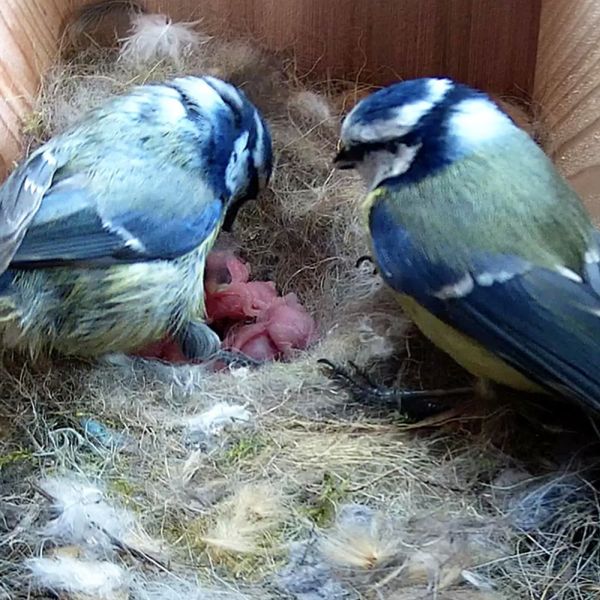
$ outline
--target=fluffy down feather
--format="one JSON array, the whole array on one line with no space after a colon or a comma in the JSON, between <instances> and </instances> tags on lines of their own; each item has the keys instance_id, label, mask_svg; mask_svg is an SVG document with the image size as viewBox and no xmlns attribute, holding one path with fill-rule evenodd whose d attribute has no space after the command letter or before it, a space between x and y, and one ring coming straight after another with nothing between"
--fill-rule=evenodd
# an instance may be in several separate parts
<instances>
[{"instance_id":1,"label":"fluffy down feather","mask_svg":"<svg viewBox=\"0 0 600 600\"><path fill-rule=\"evenodd\" d=\"M58 595L64 593L81 595L99 600L112 600L124 593L127 586L127 574L125 570L112 562L92 560L87 561L65 556L50 558L35 558L27 560L26 565L31 574L34 586L38 589L47 590Z\"/></svg>"},{"instance_id":2,"label":"fluffy down feather","mask_svg":"<svg viewBox=\"0 0 600 600\"><path fill-rule=\"evenodd\" d=\"M129 35L121 40L120 59L126 62L134 64L143 64L152 61L167 59L180 66L185 58L203 43L207 42L209 38L193 29L196 23L173 23L168 16L160 14L133 14L132 19L132 24Z\"/></svg>"}]
</instances>

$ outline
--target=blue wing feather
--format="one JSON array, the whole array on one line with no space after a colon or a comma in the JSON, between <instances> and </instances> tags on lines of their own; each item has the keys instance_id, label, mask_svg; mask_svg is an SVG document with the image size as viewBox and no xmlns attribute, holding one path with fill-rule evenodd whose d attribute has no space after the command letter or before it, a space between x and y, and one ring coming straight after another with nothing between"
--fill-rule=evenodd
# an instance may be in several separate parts
<instances>
[{"instance_id":1,"label":"blue wing feather","mask_svg":"<svg viewBox=\"0 0 600 600\"><path fill-rule=\"evenodd\" d=\"M11 263L12 268L35 268L72 263L96 266L145 260L172 259L190 252L204 241L219 223L223 212L223 204L219 198L208 199L198 212L190 214L186 207L168 212L160 211L161 203L149 201L147 211L140 208L128 208L125 202L114 202L110 204L116 211L108 217L100 210L98 200L79 178L58 182L46 195Z\"/></svg>"},{"instance_id":2,"label":"blue wing feather","mask_svg":"<svg viewBox=\"0 0 600 600\"><path fill-rule=\"evenodd\" d=\"M409 233L397 223L382 202L372 209L370 222L375 258L387 283L398 292L409 295L440 319L480 343L530 379L551 390L575 398L594 410L600 411L600 296L588 281L576 282L557 271L535 266L516 256L483 253L473 254L468 271L454 268L443 262L430 260L425 250L414 242ZM439 298L439 290L455 285L468 276L473 280L472 288L455 297ZM496 275L496 281L481 285L476 282L483 275Z\"/></svg>"},{"instance_id":3,"label":"blue wing feather","mask_svg":"<svg viewBox=\"0 0 600 600\"><path fill-rule=\"evenodd\" d=\"M212 88L199 78L180 78L166 84L147 86L113 101L112 107L99 109L91 124L93 136L85 132L66 133L70 151L68 165L52 180L52 187L43 189L44 195L10 264L13 268L35 268L68 263L93 266L142 260L172 259L187 253L200 245L222 220L229 192L226 183L227 168L237 138L241 132L236 120L237 112L218 96L205 98L201 91ZM179 102L186 115L176 127L172 126L173 102ZM50 146L60 148L64 140L60 138ZM113 135L121 127L123 135ZM130 126L130 121L136 121L137 127ZM110 123L100 127L108 118Z\"/></svg>"}]
</instances>

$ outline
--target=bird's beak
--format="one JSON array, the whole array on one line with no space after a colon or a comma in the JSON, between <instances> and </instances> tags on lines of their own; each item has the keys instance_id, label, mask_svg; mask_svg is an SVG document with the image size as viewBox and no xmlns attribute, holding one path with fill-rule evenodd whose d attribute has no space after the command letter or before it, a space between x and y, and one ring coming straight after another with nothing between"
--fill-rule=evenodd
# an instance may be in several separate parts
<instances>
[{"instance_id":1,"label":"bird's beak","mask_svg":"<svg viewBox=\"0 0 600 600\"><path fill-rule=\"evenodd\" d=\"M333 163L335 168L342 170L347 169L352 169L356 167L356 160L351 149L344 147L340 140L337 149L337 153L334 159Z\"/></svg>"}]
</instances>

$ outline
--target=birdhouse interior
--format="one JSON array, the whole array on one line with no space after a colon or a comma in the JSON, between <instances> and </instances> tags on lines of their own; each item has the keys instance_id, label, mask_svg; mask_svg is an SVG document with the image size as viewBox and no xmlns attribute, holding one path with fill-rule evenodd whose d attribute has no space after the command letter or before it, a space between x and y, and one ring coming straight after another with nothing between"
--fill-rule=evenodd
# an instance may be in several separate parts
<instances>
[{"instance_id":1,"label":"birdhouse interior","mask_svg":"<svg viewBox=\"0 0 600 600\"><path fill-rule=\"evenodd\" d=\"M273 140L274 170L267 190L240 209L231 232L221 233L207 261L204 282L208 317L227 346L250 360L191 365L174 339L165 339L131 354L114 353L97 360L4 353L0 379L0 598L87 598L165 600L178 598L419 599L593 598L600 588L600 511L592 484L595 430L583 416L545 404L522 402L518 393L467 395L439 414L414 422L395 404L360 402L318 360L357 368L377 383L426 389L468 385L470 376L415 331L372 263L361 203L367 191L356 172L332 169L342 119L358 101L390 81L446 73L486 90L552 157L594 211L598 204L595 165L577 159L593 134L584 127L576 137L567 125L586 121L572 107L571 92L583 108L595 93L574 91L555 79L594 60L576 49L557 68L551 58L566 26L568 3L470 1L384 2L289 2L282 12L271 2L157 2L103 2L91 10L54 0L0 8L0 17L20 34L0 42L13 70L22 78L0 81L0 125L6 134L0 166L7 174L19 160L111 98L139 85L185 75L212 75L240 87L265 118ZM365 45L348 41L347 30L364 32ZM398 33L381 34L388 22L398 23Z\"/></svg>"}]
</instances>

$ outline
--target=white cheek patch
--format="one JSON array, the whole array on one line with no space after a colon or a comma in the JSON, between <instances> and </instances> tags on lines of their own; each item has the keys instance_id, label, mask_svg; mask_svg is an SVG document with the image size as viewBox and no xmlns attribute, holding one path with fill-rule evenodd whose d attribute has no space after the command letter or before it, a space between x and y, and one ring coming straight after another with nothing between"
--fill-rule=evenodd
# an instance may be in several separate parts
<instances>
[{"instance_id":1,"label":"white cheek patch","mask_svg":"<svg viewBox=\"0 0 600 600\"><path fill-rule=\"evenodd\" d=\"M237 138L234 144L234 151L231 156L226 168L225 179L226 186L232 197L234 197L244 189L248 182L249 176L247 167L248 153L246 147L250 133L246 132Z\"/></svg>"},{"instance_id":2,"label":"white cheek patch","mask_svg":"<svg viewBox=\"0 0 600 600\"><path fill-rule=\"evenodd\" d=\"M361 162L357 163L356 168L370 190L381 184L384 180L401 175L407 171L410 167L421 146L408 146L400 144L395 153L381 150L367 154Z\"/></svg>"}]
</instances>

